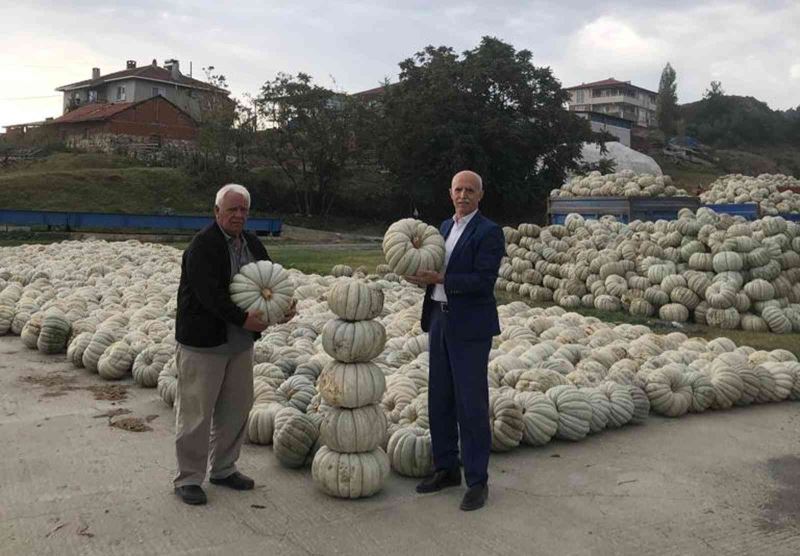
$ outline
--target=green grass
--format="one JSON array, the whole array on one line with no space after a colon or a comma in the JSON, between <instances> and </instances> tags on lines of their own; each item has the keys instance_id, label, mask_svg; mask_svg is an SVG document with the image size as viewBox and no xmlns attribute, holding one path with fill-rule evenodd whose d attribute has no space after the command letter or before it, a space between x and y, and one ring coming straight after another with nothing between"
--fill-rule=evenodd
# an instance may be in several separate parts
<instances>
[{"instance_id":1,"label":"green grass","mask_svg":"<svg viewBox=\"0 0 800 556\"><path fill-rule=\"evenodd\" d=\"M333 266L337 264L347 264L355 269L359 266L365 266L369 272L374 272L377 265L385 262L380 247L359 249L333 247L319 248L311 248L299 245L266 245L272 259L285 267L298 269L305 273L328 274Z\"/></svg>"}]
</instances>

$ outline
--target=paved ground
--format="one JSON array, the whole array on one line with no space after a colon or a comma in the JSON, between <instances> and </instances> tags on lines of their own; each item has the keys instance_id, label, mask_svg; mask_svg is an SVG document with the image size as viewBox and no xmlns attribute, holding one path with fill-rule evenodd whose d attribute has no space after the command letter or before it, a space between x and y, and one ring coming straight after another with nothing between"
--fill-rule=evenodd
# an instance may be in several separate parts
<instances>
[{"instance_id":1,"label":"paved ground","mask_svg":"<svg viewBox=\"0 0 800 556\"><path fill-rule=\"evenodd\" d=\"M455 489L423 497L412 494L415 481L393 475L380 495L364 501L333 500L315 490L308 470L296 471L279 468L269 448L246 445L240 466L257 480L258 489L244 494L209 486L209 506L197 508L182 505L171 492L173 415L153 391L130 387L126 401L98 401L86 387L103 383L99 378L69 367L62 356L46 356L25 349L18 338L2 337L0 347L0 555L303 554L467 554L618 555L637 554L680 555L743 554L798 555L800 545L800 403L786 403L690 416L675 420L652 418L646 425L607 432L577 444L556 442L539 449L524 448L492 457L490 505L469 515L456 509L462 492ZM151 431L130 432L109 426L105 412L121 408L132 411L124 417L150 418Z\"/></svg>"}]
</instances>

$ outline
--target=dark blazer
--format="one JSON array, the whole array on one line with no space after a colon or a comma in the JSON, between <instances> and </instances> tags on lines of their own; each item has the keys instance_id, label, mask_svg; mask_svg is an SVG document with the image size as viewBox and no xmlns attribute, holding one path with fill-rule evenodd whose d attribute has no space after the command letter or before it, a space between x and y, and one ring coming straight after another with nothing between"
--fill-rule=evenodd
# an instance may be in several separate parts
<instances>
[{"instance_id":1,"label":"dark blazer","mask_svg":"<svg viewBox=\"0 0 800 556\"><path fill-rule=\"evenodd\" d=\"M226 322L239 326L243 325L247 316L246 312L232 302L228 290L231 280L231 266L228 248L225 237L215 221L196 234L183 254L180 281L177 297L176 328L175 337L180 344L196 347L215 347L227 342ZM242 235L245 239L248 247L255 260L270 260L267 252L263 245L254 234L244 231ZM254 332L254 339L261 335Z\"/></svg>"},{"instance_id":2,"label":"dark blazer","mask_svg":"<svg viewBox=\"0 0 800 556\"><path fill-rule=\"evenodd\" d=\"M453 250L445 272L444 286L448 301L448 321L454 324L449 330L458 337L465 340L474 340L490 338L501 333L494 294L494 288L501 260L505 252L505 244L504 235L500 226L483 216L478 212L470 221ZM427 287L424 301L421 322L423 331L429 331L431 313L434 302L431 298L434 286ZM440 225L440 233L447 238L454 224L452 217Z\"/></svg>"}]
</instances>

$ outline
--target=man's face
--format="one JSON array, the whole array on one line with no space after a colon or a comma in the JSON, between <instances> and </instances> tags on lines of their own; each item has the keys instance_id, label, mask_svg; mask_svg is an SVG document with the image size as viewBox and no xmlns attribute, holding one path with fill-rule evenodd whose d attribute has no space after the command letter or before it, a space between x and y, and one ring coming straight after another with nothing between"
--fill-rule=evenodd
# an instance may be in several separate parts
<instances>
[{"instance_id":1,"label":"man's face","mask_svg":"<svg viewBox=\"0 0 800 556\"><path fill-rule=\"evenodd\" d=\"M479 203L483 196L483 190L478 184L476 180L468 175L461 175L455 177L450 189L450 196L454 205L456 215L460 218L475 211L478 207Z\"/></svg>"},{"instance_id":2,"label":"man's face","mask_svg":"<svg viewBox=\"0 0 800 556\"><path fill-rule=\"evenodd\" d=\"M247 205L244 195L234 192L228 192L223 198L219 206L215 207L215 213L216 221L225 232L232 236L238 236L244 228L249 211Z\"/></svg>"}]
</instances>

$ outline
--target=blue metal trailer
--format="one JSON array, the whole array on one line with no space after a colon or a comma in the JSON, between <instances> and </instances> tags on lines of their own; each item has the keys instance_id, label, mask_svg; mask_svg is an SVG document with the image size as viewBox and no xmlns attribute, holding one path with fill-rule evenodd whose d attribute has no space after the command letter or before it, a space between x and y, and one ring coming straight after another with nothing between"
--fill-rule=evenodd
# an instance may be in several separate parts
<instances>
[{"instance_id":1,"label":"blue metal trailer","mask_svg":"<svg viewBox=\"0 0 800 556\"><path fill-rule=\"evenodd\" d=\"M626 223L636 220L652 221L659 220L676 220L679 210L686 208L694 211L701 205L698 197L574 197L552 198L548 199L548 224L563 224L570 213L576 213L581 215L585 218L598 219L603 216L611 215L620 221Z\"/></svg>"}]
</instances>

